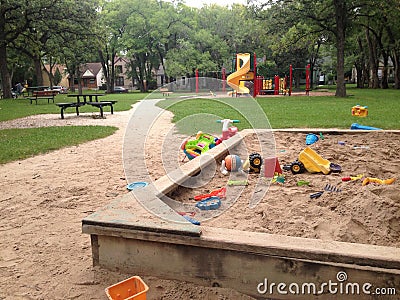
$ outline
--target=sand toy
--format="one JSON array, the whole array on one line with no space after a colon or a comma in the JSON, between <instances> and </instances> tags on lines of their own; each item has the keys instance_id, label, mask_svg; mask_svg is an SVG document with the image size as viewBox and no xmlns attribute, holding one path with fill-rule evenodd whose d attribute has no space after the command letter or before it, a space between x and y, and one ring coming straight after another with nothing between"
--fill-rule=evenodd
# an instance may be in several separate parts
<instances>
[{"instance_id":1,"label":"sand toy","mask_svg":"<svg viewBox=\"0 0 400 300\"><path fill-rule=\"evenodd\" d=\"M208 198L207 198L196 203L196 207L202 210L213 210L218 209L221 205L221 201L219 197L213 196Z\"/></svg>"},{"instance_id":2,"label":"sand toy","mask_svg":"<svg viewBox=\"0 0 400 300\"><path fill-rule=\"evenodd\" d=\"M146 300L146 295L149 289L145 282L138 276L134 276L130 278L106 288L105 290L107 297L111 300L115 300L119 299L121 300L125 299Z\"/></svg>"},{"instance_id":3,"label":"sand toy","mask_svg":"<svg viewBox=\"0 0 400 300\"><path fill-rule=\"evenodd\" d=\"M219 189L218 189L211 192L207 194L198 195L194 196L194 200L198 201L215 196L221 198L225 198L226 196L226 187L224 187Z\"/></svg>"},{"instance_id":4,"label":"sand toy","mask_svg":"<svg viewBox=\"0 0 400 300\"><path fill-rule=\"evenodd\" d=\"M310 147L306 147L300 154L298 160L294 162L290 165L290 169L293 174L298 174L302 173L306 170L311 173L316 173L321 172L326 175L332 172L340 172L341 168L339 165L331 163L331 162L323 158L314 151Z\"/></svg>"},{"instance_id":5,"label":"sand toy","mask_svg":"<svg viewBox=\"0 0 400 300\"><path fill-rule=\"evenodd\" d=\"M357 105L352 107L352 116L364 117L368 116L368 107L366 106Z\"/></svg>"},{"instance_id":6,"label":"sand toy","mask_svg":"<svg viewBox=\"0 0 400 300\"><path fill-rule=\"evenodd\" d=\"M210 149L216 146L218 138L217 138L210 134L204 133L200 131L201 132L198 132L195 139L191 140L190 139L190 138L187 139L182 143L181 148L187 157L191 160L197 157L206 152Z\"/></svg>"},{"instance_id":7,"label":"sand toy","mask_svg":"<svg viewBox=\"0 0 400 300\"><path fill-rule=\"evenodd\" d=\"M382 130L382 129L374 127L369 126L361 125L357 123L353 123L350 128L352 130Z\"/></svg>"},{"instance_id":8,"label":"sand toy","mask_svg":"<svg viewBox=\"0 0 400 300\"><path fill-rule=\"evenodd\" d=\"M384 180L376 178L368 177L367 177L363 180L362 185L363 186L364 186L370 183L374 183L388 185L392 184L396 179L397 178L393 178Z\"/></svg>"}]
</instances>

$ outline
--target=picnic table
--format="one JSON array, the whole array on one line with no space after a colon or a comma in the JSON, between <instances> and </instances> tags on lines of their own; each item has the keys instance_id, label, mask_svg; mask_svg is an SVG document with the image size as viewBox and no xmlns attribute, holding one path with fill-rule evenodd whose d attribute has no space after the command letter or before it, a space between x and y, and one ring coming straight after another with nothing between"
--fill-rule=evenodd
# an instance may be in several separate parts
<instances>
[{"instance_id":1,"label":"picnic table","mask_svg":"<svg viewBox=\"0 0 400 300\"><path fill-rule=\"evenodd\" d=\"M44 90L42 91L35 91L33 92L33 96L29 98L31 104L35 101L37 105L37 101L39 100L43 100L43 99L48 101L49 104L51 99L52 100L54 104L54 97L58 94L56 91L52 91Z\"/></svg>"},{"instance_id":2,"label":"picnic table","mask_svg":"<svg viewBox=\"0 0 400 300\"><path fill-rule=\"evenodd\" d=\"M67 96L70 97L74 97L76 98L78 103L82 101L81 100L82 98L84 103L89 102L98 102L98 97L104 96L104 94L94 93L92 94L71 94ZM88 100L90 101L87 101Z\"/></svg>"},{"instance_id":3,"label":"picnic table","mask_svg":"<svg viewBox=\"0 0 400 300\"><path fill-rule=\"evenodd\" d=\"M39 91L43 91L49 88L49 86L34 86L30 87L27 87L26 89L28 97L30 95L32 95L33 97L34 92Z\"/></svg>"},{"instance_id":4,"label":"picnic table","mask_svg":"<svg viewBox=\"0 0 400 300\"><path fill-rule=\"evenodd\" d=\"M99 108L101 118L103 118L104 114L103 108L106 106L110 106L111 114L113 114L113 105L118 101L114 100L100 101L99 102L98 97L104 96L104 94L70 94L72 95L68 95L68 97L75 97L77 100L77 102L57 103L55 104L60 107L61 111L61 119L64 119L64 112L66 108L73 107L76 109L76 113L79 117L79 107L86 105L91 105L91 106ZM82 99L83 101L80 100Z\"/></svg>"}]
</instances>

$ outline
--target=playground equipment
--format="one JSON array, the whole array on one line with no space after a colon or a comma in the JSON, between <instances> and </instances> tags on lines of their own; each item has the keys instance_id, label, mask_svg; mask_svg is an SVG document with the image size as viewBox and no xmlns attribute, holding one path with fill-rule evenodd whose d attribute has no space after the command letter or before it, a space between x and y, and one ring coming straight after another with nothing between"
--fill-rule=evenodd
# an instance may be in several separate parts
<instances>
[{"instance_id":1,"label":"playground equipment","mask_svg":"<svg viewBox=\"0 0 400 300\"><path fill-rule=\"evenodd\" d=\"M368 114L368 107L366 106L361 106L357 104L357 105L352 107L352 114L353 116L366 117Z\"/></svg>"},{"instance_id":2,"label":"playground equipment","mask_svg":"<svg viewBox=\"0 0 400 300\"><path fill-rule=\"evenodd\" d=\"M227 82L230 87L234 90L236 95L239 94L250 94L249 88L244 86L246 81L254 80L255 70L251 71L251 57L250 53L238 53L236 56L236 71L231 74L227 77ZM254 62L255 65L255 59ZM255 69L255 67L252 68Z\"/></svg>"},{"instance_id":3,"label":"playground equipment","mask_svg":"<svg viewBox=\"0 0 400 300\"><path fill-rule=\"evenodd\" d=\"M209 134L199 131L196 136L194 140L189 140L190 138L186 139L181 145L181 148L187 157L191 160L197 157L211 149L220 143L219 139Z\"/></svg>"},{"instance_id":4,"label":"playground equipment","mask_svg":"<svg viewBox=\"0 0 400 300\"><path fill-rule=\"evenodd\" d=\"M298 174L302 173L306 170L311 173L316 173L321 172L326 175L332 172L341 172L341 166L334 164L318 155L316 152L309 147L307 147L299 154L299 158L289 166L293 174Z\"/></svg>"},{"instance_id":5,"label":"playground equipment","mask_svg":"<svg viewBox=\"0 0 400 300\"><path fill-rule=\"evenodd\" d=\"M248 53L236 53L235 71L227 77L227 84L233 89L232 96L240 94L251 94L254 98L258 95L266 95L270 94L277 95L281 94L284 95L288 94L290 96L292 92L293 72L294 68L290 64L289 71L289 80L286 76L281 78L279 75L275 75L273 80L264 78L263 76L257 76L257 70L256 55ZM306 94L309 95L310 89L310 63L304 68L300 68L306 72Z\"/></svg>"}]
</instances>

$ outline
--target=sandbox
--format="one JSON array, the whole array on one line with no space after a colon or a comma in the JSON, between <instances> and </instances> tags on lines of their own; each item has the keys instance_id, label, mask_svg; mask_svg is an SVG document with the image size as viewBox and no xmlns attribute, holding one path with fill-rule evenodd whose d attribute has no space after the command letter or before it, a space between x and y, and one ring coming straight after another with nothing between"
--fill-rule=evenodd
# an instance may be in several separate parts
<instances>
[{"instance_id":1,"label":"sandbox","mask_svg":"<svg viewBox=\"0 0 400 300\"><path fill-rule=\"evenodd\" d=\"M390 299L400 285L399 214L398 182L391 186L362 186L360 181L341 183L340 177L361 173L373 177L392 176L398 173L398 133L390 133L393 143L384 148L375 135L380 133L356 133L364 138L363 143L355 145L351 137L333 130L321 132L327 139L322 143L318 143L313 147L326 158L340 164L352 151L359 157L351 163L342 164L343 172L339 175L300 174L296 177L288 174L283 185L267 183L269 190L264 199L253 208L249 208L245 188L240 191L241 196L225 212L214 218L205 219L200 227L192 224L161 200L166 195L189 204L194 194L221 186L221 182L215 180L202 189L192 191L179 187L191 176L197 176L211 164L219 163L226 154L242 143L242 139L251 139L252 131L245 131L229 140L223 145L210 150L204 157L190 161L177 170L167 174L145 188L128 194L82 220L83 232L91 235L93 263L107 268L124 270L136 275L148 275L191 282L207 286L218 286L232 288L256 298L285 299L312 299L323 293L323 299L338 299L342 293L350 299L372 299L379 293ZM294 137L290 136L281 142L277 139L276 154L282 165L296 159ZM308 194L322 189L327 182L341 186L341 193L325 192L319 199L309 199ZM384 157L379 164L368 164L368 155L377 155L378 151ZM332 212L328 217L319 222L312 220L325 212ZM372 202L362 201L371 193L379 197ZM310 185L299 187L295 184L300 180L309 181ZM153 215L139 204L144 202L152 209ZM299 212L293 215L280 213L291 210ZM361 220L364 212L370 209L371 213ZM329 154L326 149L334 147L335 151ZM345 219L344 223L339 222L338 215ZM305 132L292 134L305 136Z\"/></svg>"}]
</instances>

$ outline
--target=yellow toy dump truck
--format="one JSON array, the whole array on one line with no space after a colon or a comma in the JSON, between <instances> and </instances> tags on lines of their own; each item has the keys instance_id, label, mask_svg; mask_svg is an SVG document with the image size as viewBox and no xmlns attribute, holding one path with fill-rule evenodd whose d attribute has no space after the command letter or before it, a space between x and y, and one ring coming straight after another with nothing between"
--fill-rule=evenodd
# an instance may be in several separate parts
<instances>
[{"instance_id":1,"label":"yellow toy dump truck","mask_svg":"<svg viewBox=\"0 0 400 300\"><path fill-rule=\"evenodd\" d=\"M341 168L338 164L334 164L318 155L316 152L309 147L306 147L299 155L298 159L290 165L290 169L293 174L299 174L305 172L306 170L311 173L316 173L321 172L326 175L332 172L341 172Z\"/></svg>"}]
</instances>

